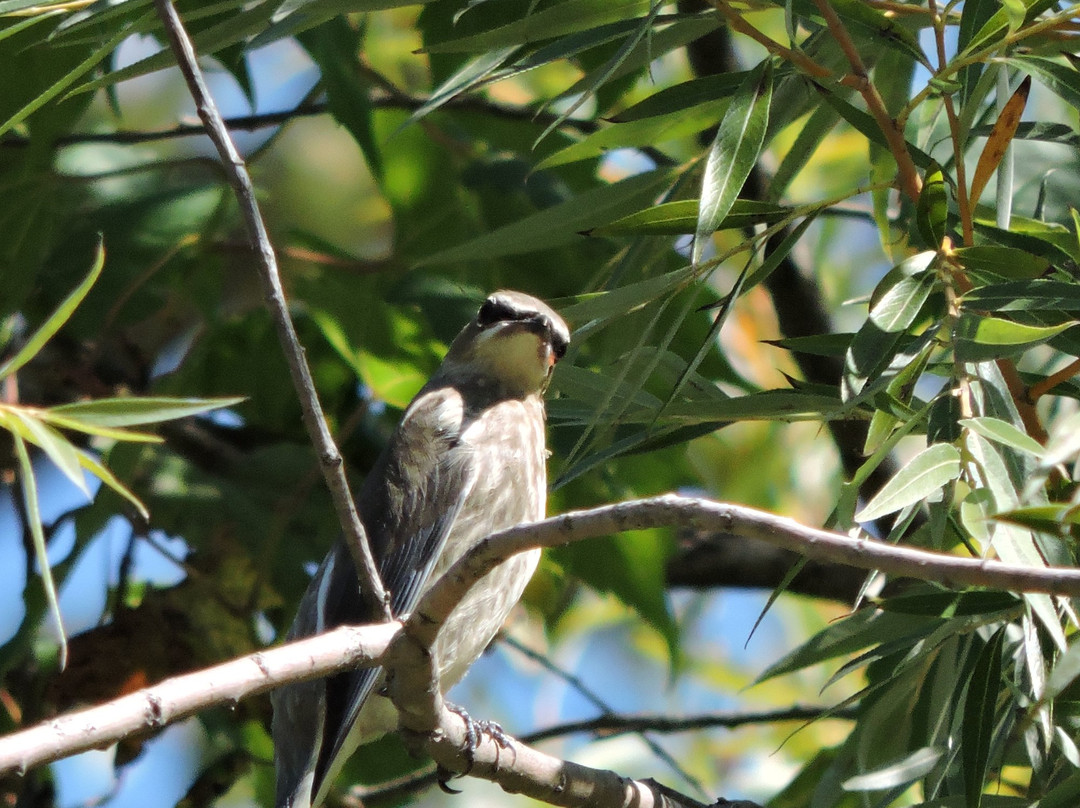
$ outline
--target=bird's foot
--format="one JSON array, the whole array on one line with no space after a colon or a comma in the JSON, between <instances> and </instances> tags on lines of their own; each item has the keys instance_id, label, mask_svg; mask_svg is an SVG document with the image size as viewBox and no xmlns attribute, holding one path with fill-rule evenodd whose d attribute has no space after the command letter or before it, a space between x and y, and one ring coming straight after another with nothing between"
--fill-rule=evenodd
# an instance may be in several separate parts
<instances>
[{"instance_id":1,"label":"bird's foot","mask_svg":"<svg viewBox=\"0 0 1080 808\"><path fill-rule=\"evenodd\" d=\"M485 720L477 721L472 718L465 709L457 705L447 703L447 708L462 719L466 728L466 735L462 750L466 760L466 768L455 776L465 776L470 772L475 762L475 752L485 735L491 739L500 749L507 749L512 741L499 724L493 721ZM461 793L448 785L449 780L456 775L440 766L437 773L440 789L447 793Z\"/></svg>"}]
</instances>

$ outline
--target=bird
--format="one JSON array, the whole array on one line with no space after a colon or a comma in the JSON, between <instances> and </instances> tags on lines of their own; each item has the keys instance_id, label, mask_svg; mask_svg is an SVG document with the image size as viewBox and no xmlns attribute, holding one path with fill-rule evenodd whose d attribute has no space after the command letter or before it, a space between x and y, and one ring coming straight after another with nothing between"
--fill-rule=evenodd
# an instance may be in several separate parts
<instances>
[{"instance_id":1,"label":"bird","mask_svg":"<svg viewBox=\"0 0 1080 808\"><path fill-rule=\"evenodd\" d=\"M425 591L461 556L492 532L545 517L547 487L544 395L555 365L567 351L571 335L565 321L543 301L521 292L502 290L491 294L451 344L439 368L413 399L359 491L356 504L395 617L407 617ZM320 680L289 685L272 693L277 808L317 808L347 759L359 746L397 729L397 712L382 690L385 676L379 667L348 671ZM536 568L539 549L512 557L487 573L452 611L438 633L433 652L442 693L458 682L499 631ZM342 537L338 539L321 563L302 598L287 638L300 639L343 625L378 622L362 594L352 557Z\"/></svg>"}]
</instances>

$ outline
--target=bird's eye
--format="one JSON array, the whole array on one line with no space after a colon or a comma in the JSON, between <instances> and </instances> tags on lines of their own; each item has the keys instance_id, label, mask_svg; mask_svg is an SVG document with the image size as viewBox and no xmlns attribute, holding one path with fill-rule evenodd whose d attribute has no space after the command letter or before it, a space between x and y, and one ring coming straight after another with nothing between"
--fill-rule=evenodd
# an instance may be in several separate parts
<instances>
[{"instance_id":1,"label":"bird's eye","mask_svg":"<svg viewBox=\"0 0 1080 808\"><path fill-rule=\"evenodd\" d=\"M477 315L476 320L477 324L482 328L486 328L496 322L513 319L513 312L503 303L494 298L488 298L481 307Z\"/></svg>"},{"instance_id":2,"label":"bird's eye","mask_svg":"<svg viewBox=\"0 0 1080 808\"><path fill-rule=\"evenodd\" d=\"M552 345L553 352L557 359L561 360L566 353L568 346L566 342L560 338L553 338Z\"/></svg>"}]
</instances>

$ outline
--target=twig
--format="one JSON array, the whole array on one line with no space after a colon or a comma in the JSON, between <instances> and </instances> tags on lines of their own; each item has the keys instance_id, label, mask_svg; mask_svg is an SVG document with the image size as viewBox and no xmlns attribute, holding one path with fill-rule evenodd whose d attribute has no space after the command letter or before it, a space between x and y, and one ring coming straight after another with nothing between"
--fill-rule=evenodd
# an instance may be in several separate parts
<instances>
[{"instance_id":1,"label":"twig","mask_svg":"<svg viewBox=\"0 0 1080 808\"><path fill-rule=\"evenodd\" d=\"M560 667L545 655L528 647L513 637L505 636L502 641L518 652L560 678L602 713L600 720L617 717L616 711L578 676ZM649 737L644 729L636 732L640 738L653 753L689 784L695 788L700 795L706 795L701 781L689 772L665 749L653 739ZM532 743L528 735L524 742Z\"/></svg>"},{"instance_id":2,"label":"twig","mask_svg":"<svg viewBox=\"0 0 1080 808\"><path fill-rule=\"evenodd\" d=\"M232 141L198 66L193 46L171 0L155 0L155 6L163 22L170 44L207 132L219 153L227 176L234 189L258 262L269 309L277 331L301 405L304 423L316 452L361 583L361 590L371 606L388 620L391 616L388 601L348 484L342 457L330 434L304 353L290 318L273 248L256 201L253 185L240 155Z\"/></svg>"},{"instance_id":3,"label":"twig","mask_svg":"<svg viewBox=\"0 0 1080 808\"><path fill-rule=\"evenodd\" d=\"M848 60L852 70L852 78L841 81L859 92L886 139L897 165L901 189L913 202L917 200L921 191L921 181L903 135L895 120L888 114L883 101L874 84L870 81L868 72L849 33L828 0L814 0L831 33Z\"/></svg>"},{"instance_id":4,"label":"twig","mask_svg":"<svg viewBox=\"0 0 1080 808\"><path fill-rule=\"evenodd\" d=\"M1080 373L1080 358L1070 363L1064 368L1050 375L1033 385L1028 389L1026 398L1032 403L1036 402L1039 398L1046 394L1059 384L1069 380Z\"/></svg>"},{"instance_id":5,"label":"twig","mask_svg":"<svg viewBox=\"0 0 1080 808\"><path fill-rule=\"evenodd\" d=\"M769 52L800 68L809 75L819 78L828 78L833 75L828 68L816 62L800 50L787 47L776 41L745 21L739 13L725 0L710 0L711 3L724 18L732 30L736 31L760 44Z\"/></svg>"},{"instance_id":6,"label":"twig","mask_svg":"<svg viewBox=\"0 0 1080 808\"><path fill-rule=\"evenodd\" d=\"M576 733L590 733L608 736L643 732L677 733L703 729L719 728L732 729L748 725L796 721L805 722L824 718L831 719L852 720L857 716L854 708L836 710L826 707L806 707L797 706L787 709L754 713L720 712L689 716L677 718L666 715L605 715L592 719L555 725L523 737L526 742L532 743Z\"/></svg>"},{"instance_id":7,"label":"twig","mask_svg":"<svg viewBox=\"0 0 1080 808\"><path fill-rule=\"evenodd\" d=\"M713 728L734 729L743 726L797 721L804 722L822 718L841 720L854 720L857 708L832 709L825 707L807 707L795 706L788 709L755 713L712 713L675 718L665 715L606 715L586 721L557 724L539 731L522 735L521 741L529 745L571 734L585 732L598 734L606 737L630 733L642 734L647 732L674 733ZM433 786L437 781L437 770L433 765L401 777L375 785L352 787L343 800L344 805L354 808L377 801L395 802Z\"/></svg>"}]
</instances>

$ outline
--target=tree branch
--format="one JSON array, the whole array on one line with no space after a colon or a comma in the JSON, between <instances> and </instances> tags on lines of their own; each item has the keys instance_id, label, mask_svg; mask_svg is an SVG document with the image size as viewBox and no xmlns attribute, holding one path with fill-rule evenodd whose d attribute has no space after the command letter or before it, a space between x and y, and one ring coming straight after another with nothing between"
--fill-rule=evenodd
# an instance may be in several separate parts
<instances>
[{"instance_id":1,"label":"tree branch","mask_svg":"<svg viewBox=\"0 0 1080 808\"><path fill-rule=\"evenodd\" d=\"M323 634L243 657L195 672L167 679L157 684L97 706L65 714L27 729L0 738L0 773L12 771L21 774L36 766L92 749L106 747L125 737L144 731L160 728L214 706L233 703L289 683L323 677L339 671L378 664L401 624L394 622L362 627L342 627Z\"/></svg>"},{"instance_id":2,"label":"tree branch","mask_svg":"<svg viewBox=\"0 0 1080 808\"><path fill-rule=\"evenodd\" d=\"M232 141L198 66L195 51L171 0L155 0L155 6L162 21L172 49L208 135L218 152L246 223L251 246L255 250L269 310L285 355L292 380L301 404L303 420L316 452L361 583L361 591L375 611L391 619L389 604L349 487L341 455L330 433L304 353L290 318L274 252L256 200L253 185L242 158Z\"/></svg>"},{"instance_id":3,"label":"tree branch","mask_svg":"<svg viewBox=\"0 0 1080 808\"><path fill-rule=\"evenodd\" d=\"M0 739L0 772L18 771L116 741L125 736L164 725L216 705L229 703L292 682L315 678L364 664L383 664L394 668L392 696L397 700L405 729L424 734L423 746L444 768L465 767L457 743L463 739L464 723L443 707L437 688L432 689L429 649L443 619L471 586L494 566L517 552L536 547L549 547L623 531L683 525L767 541L814 558L955 586L982 586L996 589L1080 596L1080 569L1023 566L921 550L804 527L793 520L745 507L667 494L579 511L502 531L485 539L433 585L407 622L343 628L166 681L105 704L60 717ZM493 779L508 789L528 793L558 805L582 804L593 799L642 799L641 805L655 804L656 797L646 784L559 761L516 743L508 750L486 741L478 751L474 773Z\"/></svg>"}]
</instances>

